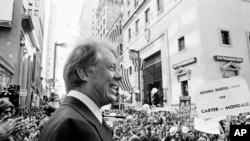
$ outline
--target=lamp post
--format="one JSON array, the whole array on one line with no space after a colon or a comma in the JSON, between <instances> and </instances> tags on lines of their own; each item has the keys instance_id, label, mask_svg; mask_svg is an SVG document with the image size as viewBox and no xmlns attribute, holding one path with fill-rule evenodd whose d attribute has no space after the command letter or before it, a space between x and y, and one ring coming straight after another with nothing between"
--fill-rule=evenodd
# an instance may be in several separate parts
<instances>
[{"instance_id":1,"label":"lamp post","mask_svg":"<svg viewBox=\"0 0 250 141\"><path fill-rule=\"evenodd\" d=\"M142 95L141 95L140 80L140 68L141 64L140 51L137 51L133 49L131 49L130 52L130 59L133 60L137 60L138 62L138 87L139 93L138 91L139 98L139 102L143 102Z\"/></svg>"},{"instance_id":2,"label":"lamp post","mask_svg":"<svg viewBox=\"0 0 250 141\"><path fill-rule=\"evenodd\" d=\"M59 43L55 42L54 47L54 58L53 71L53 88L55 88L55 78L56 64L56 60L57 50L57 46L65 47L67 44L65 43Z\"/></svg>"}]
</instances>

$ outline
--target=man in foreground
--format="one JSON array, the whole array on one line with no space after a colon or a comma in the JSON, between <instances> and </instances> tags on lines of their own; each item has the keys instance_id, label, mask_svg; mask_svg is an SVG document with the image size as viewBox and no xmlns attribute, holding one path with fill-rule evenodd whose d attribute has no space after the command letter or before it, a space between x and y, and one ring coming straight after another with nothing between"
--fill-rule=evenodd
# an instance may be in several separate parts
<instances>
[{"instance_id":1,"label":"man in foreground","mask_svg":"<svg viewBox=\"0 0 250 141\"><path fill-rule=\"evenodd\" d=\"M70 55L64 67L64 79L66 87L66 90L68 94L63 103L55 112L42 130L39 141L76 141L80 140L89 141L112 141L112 136L102 124L103 122L102 115L100 111L101 107L115 101L118 88L118 83L122 78L118 71L117 53L116 50L106 43L94 40L86 40L77 46Z\"/></svg>"}]
</instances>

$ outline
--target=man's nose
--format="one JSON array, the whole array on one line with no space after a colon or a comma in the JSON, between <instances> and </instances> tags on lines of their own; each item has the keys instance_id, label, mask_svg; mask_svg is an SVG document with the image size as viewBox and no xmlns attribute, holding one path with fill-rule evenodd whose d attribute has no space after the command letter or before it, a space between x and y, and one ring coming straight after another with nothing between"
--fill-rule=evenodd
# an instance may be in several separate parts
<instances>
[{"instance_id":1,"label":"man's nose","mask_svg":"<svg viewBox=\"0 0 250 141\"><path fill-rule=\"evenodd\" d=\"M122 79L122 76L120 72L117 70L115 75L115 79L119 81L123 80Z\"/></svg>"}]
</instances>

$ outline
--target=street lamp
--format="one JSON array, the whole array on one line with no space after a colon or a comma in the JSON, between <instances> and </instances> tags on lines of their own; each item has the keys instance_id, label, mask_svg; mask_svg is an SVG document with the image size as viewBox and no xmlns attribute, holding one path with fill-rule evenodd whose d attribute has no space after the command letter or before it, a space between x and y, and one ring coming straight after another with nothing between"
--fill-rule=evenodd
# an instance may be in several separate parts
<instances>
[{"instance_id":1,"label":"street lamp","mask_svg":"<svg viewBox=\"0 0 250 141\"><path fill-rule=\"evenodd\" d=\"M65 47L68 45L65 43L59 43L55 42L54 47L54 58L53 71L53 88L55 88L55 79L56 65L56 60L57 50L57 46Z\"/></svg>"},{"instance_id":2,"label":"street lamp","mask_svg":"<svg viewBox=\"0 0 250 141\"><path fill-rule=\"evenodd\" d=\"M142 95L141 95L140 80L140 68L141 64L140 51L137 51L133 49L130 49L130 55L129 56L131 60L137 60L138 62L138 87L139 93L137 90L139 98L139 103L140 101L143 102Z\"/></svg>"}]
</instances>

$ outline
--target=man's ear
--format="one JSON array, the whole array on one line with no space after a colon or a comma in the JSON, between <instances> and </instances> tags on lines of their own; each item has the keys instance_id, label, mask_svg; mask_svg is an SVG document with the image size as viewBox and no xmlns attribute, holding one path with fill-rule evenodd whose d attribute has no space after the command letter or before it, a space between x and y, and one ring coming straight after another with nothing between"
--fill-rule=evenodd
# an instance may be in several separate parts
<instances>
[{"instance_id":1,"label":"man's ear","mask_svg":"<svg viewBox=\"0 0 250 141\"><path fill-rule=\"evenodd\" d=\"M87 72L83 69L82 68L78 68L77 71L77 73L81 80L88 81L88 76Z\"/></svg>"}]
</instances>

